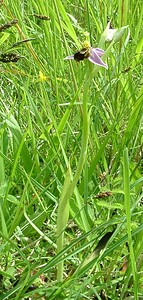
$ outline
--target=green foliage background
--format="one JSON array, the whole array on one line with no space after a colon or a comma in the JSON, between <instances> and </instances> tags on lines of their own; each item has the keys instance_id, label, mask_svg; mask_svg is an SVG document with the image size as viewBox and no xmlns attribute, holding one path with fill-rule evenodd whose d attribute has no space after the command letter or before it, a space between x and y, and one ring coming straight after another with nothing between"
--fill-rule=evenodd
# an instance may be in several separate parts
<instances>
[{"instance_id":1,"label":"green foliage background","mask_svg":"<svg viewBox=\"0 0 143 300\"><path fill-rule=\"evenodd\" d=\"M49 0L29 1L20 0L14 1L5 0L0 2L1 14L1 25L17 18L18 24L0 32L0 55L13 52L23 57L15 63L0 63L1 80L0 85L0 239L0 299L142 299L143 288L142 219L143 143L142 132L143 98L142 73L143 59L142 55L143 41L142 32L143 18L143 8L142 1L102 1L98 0L72 1ZM70 201L70 218L65 230L64 249L57 255L57 224L56 226L58 204L69 164L74 175L77 166L81 148L83 117L82 113L83 85L85 78L85 66L90 62L63 61L64 57L79 51L85 38L85 31L89 32L92 46L101 47L105 50L111 45L100 38L110 19L112 28L120 28L128 25L122 37L112 47L107 56L108 71L102 68L98 69L91 83L87 101L90 112L90 131L87 156L82 173ZM56 269L59 261L64 261L64 281L60 284L56 279ZM108 239L98 248L100 239L108 232L113 232L108 244ZM82 267L78 266L94 253L93 259ZM50 20L39 19L35 14L48 16ZM15 43L29 38L33 40L24 42L14 47ZM111 196L105 197L106 191L111 192Z\"/></svg>"}]
</instances>

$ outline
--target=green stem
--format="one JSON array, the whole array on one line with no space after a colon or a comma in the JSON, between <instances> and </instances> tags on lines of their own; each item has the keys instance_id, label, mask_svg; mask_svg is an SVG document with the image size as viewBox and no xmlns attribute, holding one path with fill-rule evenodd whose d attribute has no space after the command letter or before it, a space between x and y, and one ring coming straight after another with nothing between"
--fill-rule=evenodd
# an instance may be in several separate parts
<instances>
[{"instance_id":1,"label":"green stem","mask_svg":"<svg viewBox=\"0 0 143 300\"><path fill-rule=\"evenodd\" d=\"M83 100L82 108L83 110L83 119L82 140L82 144L81 151L76 171L74 176L73 178L72 173L69 166L63 188L59 204L57 216L57 247L58 253L63 250L64 230L65 228L68 220L69 214L69 200L72 195L82 172L84 164L86 158L88 142L89 132L90 115L88 112L88 106L87 102L88 98L90 81L89 79L88 72L87 74L84 87ZM62 282L63 278L63 261L61 261L58 265L57 276L57 280Z\"/></svg>"},{"instance_id":2,"label":"green stem","mask_svg":"<svg viewBox=\"0 0 143 300\"><path fill-rule=\"evenodd\" d=\"M128 243L129 244L130 258L132 270L133 277L134 283L134 299L137 300L138 298L138 282L137 273L136 262L134 252L132 236L131 216L131 212L130 195L130 184L129 167L129 163L128 150L126 147L123 152L123 165L124 183L124 195L126 212L127 224Z\"/></svg>"}]
</instances>

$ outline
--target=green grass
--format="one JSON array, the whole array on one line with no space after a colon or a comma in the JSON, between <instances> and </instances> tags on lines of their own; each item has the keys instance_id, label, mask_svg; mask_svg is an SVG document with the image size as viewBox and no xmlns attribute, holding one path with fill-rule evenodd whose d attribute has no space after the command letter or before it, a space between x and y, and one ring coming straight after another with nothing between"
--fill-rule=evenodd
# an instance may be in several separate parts
<instances>
[{"instance_id":1,"label":"green grass","mask_svg":"<svg viewBox=\"0 0 143 300\"><path fill-rule=\"evenodd\" d=\"M17 18L18 23L4 30L0 26L0 59L4 53L13 53L22 57L16 62L0 63L1 80L0 85L0 226L0 300L37 299L95 299L142 299L143 289L143 256L142 252L143 234L142 216L143 182L143 140L142 136L143 126L142 118L143 112L143 88L142 84L143 46L142 30L143 8L141 0L135 1L76 1L45 0L33 1L13 1L5 0L0 4L1 14L1 25ZM87 31L92 45L106 50L103 59L108 65L108 70L94 66L87 59L79 63L72 61L63 61L64 57L77 52L86 38ZM114 40L106 43L107 19L111 21L112 27L118 29ZM48 16L51 20L41 20L34 14ZM28 42L14 44L25 39L32 39Z\"/></svg>"}]
</instances>

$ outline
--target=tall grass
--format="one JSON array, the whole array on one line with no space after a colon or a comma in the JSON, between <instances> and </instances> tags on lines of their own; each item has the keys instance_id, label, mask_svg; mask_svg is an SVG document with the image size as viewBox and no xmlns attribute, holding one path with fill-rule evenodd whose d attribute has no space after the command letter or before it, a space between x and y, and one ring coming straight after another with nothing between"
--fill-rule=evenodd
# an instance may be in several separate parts
<instances>
[{"instance_id":1,"label":"tall grass","mask_svg":"<svg viewBox=\"0 0 143 300\"><path fill-rule=\"evenodd\" d=\"M143 40L141 31L143 12L141 0L136 1L78 1L17 1L4 0L1 4L1 25L16 19L18 23L0 32L0 66L1 76L0 87L1 91L0 130L0 277L0 299L142 299L143 290L142 219L142 166L142 143L143 88L142 83L142 54ZM94 66L86 60L80 63L73 61L63 61L64 57L80 50L88 30L92 46L104 48L105 52L103 59L107 61L108 70ZM115 40L106 43L107 25L109 19L113 28L118 28ZM2 55L12 53L21 57L17 62L2 62ZM48 16L50 20L39 19L37 15ZM13 44L27 39L31 39L16 45Z\"/></svg>"}]
</instances>

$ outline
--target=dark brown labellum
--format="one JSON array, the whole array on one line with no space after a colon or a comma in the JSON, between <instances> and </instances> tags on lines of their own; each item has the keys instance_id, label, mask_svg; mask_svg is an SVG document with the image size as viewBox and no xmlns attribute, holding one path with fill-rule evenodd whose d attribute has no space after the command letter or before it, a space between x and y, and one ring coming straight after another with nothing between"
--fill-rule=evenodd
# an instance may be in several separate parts
<instances>
[{"instance_id":1,"label":"dark brown labellum","mask_svg":"<svg viewBox=\"0 0 143 300\"><path fill-rule=\"evenodd\" d=\"M74 58L77 62L78 61L84 60L84 59L89 57L90 55L90 48L84 48L82 49L76 53L74 54Z\"/></svg>"}]
</instances>

